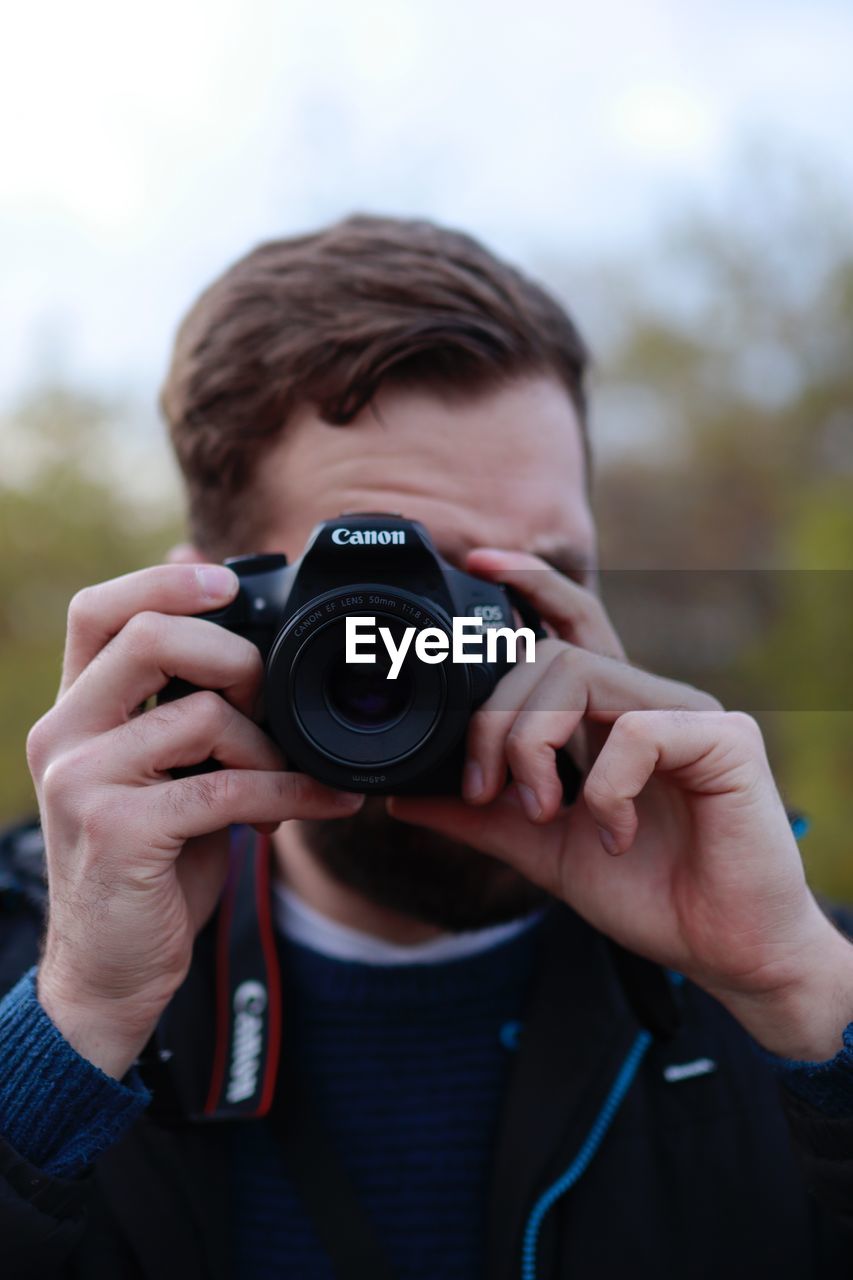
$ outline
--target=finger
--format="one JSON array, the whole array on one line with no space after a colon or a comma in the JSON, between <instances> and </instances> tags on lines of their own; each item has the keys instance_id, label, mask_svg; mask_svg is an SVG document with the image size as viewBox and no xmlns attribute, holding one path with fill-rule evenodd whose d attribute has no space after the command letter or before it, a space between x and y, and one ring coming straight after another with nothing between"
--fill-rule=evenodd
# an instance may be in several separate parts
<instances>
[{"instance_id":1,"label":"finger","mask_svg":"<svg viewBox=\"0 0 853 1280\"><path fill-rule=\"evenodd\" d=\"M172 769L191 766L212 758L225 767L283 771L286 765L280 752L269 736L217 693L205 690L152 709L96 739L98 756L108 762L107 780L139 783L159 781Z\"/></svg>"},{"instance_id":2,"label":"finger","mask_svg":"<svg viewBox=\"0 0 853 1280\"><path fill-rule=\"evenodd\" d=\"M333 790L302 774L264 771L228 769L178 780L150 789L157 806L159 831L178 845L192 836L208 834L234 824L276 823L294 818L315 819L349 816L358 811L364 801L363 795Z\"/></svg>"},{"instance_id":3,"label":"finger","mask_svg":"<svg viewBox=\"0 0 853 1280\"><path fill-rule=\"evenodd\" d=\"M522 805L531 822L546 823L555 819L563 804L563 786L557 770L557 752L562 750L580 724L587 706L587 694L583 682L576 679L567 681L563 661L557 660L551 666L530 694L508 732L505 743L506 759Z\"/></svg>"},{"instance_id":4,"label":"finger","mask_svg":"<svg viewBox=\"0 0 853 1280\"><path fill-rule=\"evenodd\" d=\"M638 820L635 801L655 772L673 774L676 782L693 793L716 794L746 785L745 770L754 776L756 760L765 759L760 731L751 719L738 713L648 710L625 713L614 723L609 738L585 782L583 796L588 809L599 828L603 846L611 854L625 853L632 845L637 834ZM761 746L756 754L756 737Z\"/></svg>"},{"instance_id":5,"label":"finger","mask_svg":"<svg viewBox=\"0 0 853 1280\"><path fill-rule=\"evenodd\" d=\"M150 567L82 590L74 596L69 606L67 635L60 692L62 696L94 658L124 627L133 616L144 611L181 615L198 613L222 607L236 595L239 583L233 571L221 565L205 564L192 566L175 564Z\"/></svg>"},{"instance_id":6,"label":"finger","mask_svg":"<svg viewBox=\"0 0 853 1280\"><path fill-rule=\"evenodd\" d=\"M468 727L466 751L466 766L463 772L463 796L472 803L484 804L494 799L503 788L506 780L507 764L505 745L507 737L520 711L555 656L563 650L563 645L556 640L537 641L534 664L520 663L511 668L500 680L489 698L472 716Z\"/></svg>"},{"instance_id":7,"label":"finger","mask_svg":"<svg viewBox=\"0 0 853 1280\"><path fill-rule=\"evenodd\" d=\"M466 566L469 572L514 587L532 604L543 619L550 623L560 638L596 653L625 659L624 649L600 599L593 591L573 581L536 556L531 554L478 547L467 555Z\"/></svg>"},{"instance_id":8,"label":"finger","mask_svg":"<svg viewBox=\"0 0 853 1280\"><path fill-rule=\"evenodd\" d=\"M684 684L646 673L620 660L597 655L580 648L560 643L558 650L546 649L550 656L544 671L539 665L537 644L536 677L524 684L524 697L519 706L518 694L521 676L513 690L512 708L517 714L510 725L506 713L493 717L487 715L491 700L472 717L465 777L475 776L478 765L486 782L480 797L487 800L494 797L508 766L524 785L533 785L535 800L530 799L530 813L538 812L536 820L547 821L553 816L555 797L562 794L556 771L554 751L565 744L582 720L589 729L611 725L621 715L634 709L683 708L698 710L719 710L719 704L711 696ZM515 739L510 760L507 743L512 733ZM496 694L516 669L497 685ZM545 733L544 750L539 741L539 734ZM525 708L535 720L526 719Z\"/></svg>"},{"instance_id":9,"label":"finger","mask_svg":"<svg viewBox=\"0 0 853 1280\"><path fill-rule=\"evenodd\" d=\"M141 703L162 690L175 676L199 687L216 690L246 714L251 714L264 670L259 649L249 641L205 620L146 612L136 614L85 669L52 712L62 732L77 738L110 729L126 721Z\"/></svg>"}]
</instances>

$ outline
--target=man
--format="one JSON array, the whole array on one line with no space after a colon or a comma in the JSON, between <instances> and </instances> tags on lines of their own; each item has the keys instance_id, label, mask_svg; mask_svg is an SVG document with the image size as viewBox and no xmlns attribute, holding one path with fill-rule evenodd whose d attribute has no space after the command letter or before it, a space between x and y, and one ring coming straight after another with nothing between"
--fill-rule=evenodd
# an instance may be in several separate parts
<instances>
[{"instance_id":1,"label":"man","mask_svg":"<svg viewBox=\"0 0 853 1280\"><path fill-rule=\"evenodd\" d=\"M29 735L28 756L40 802L49 910L41 949L40 836L25 827L7 837L0 1019L0 1189L4 1274L46 1277L396 1277L813 1276L853 1274L853 946L813 900L755 722L694 689L632 668L594 590L595 530L590 511L583 344L567 315L540 289L466 237L425 223L357 217L311 236L265 245L234 266L203 295L180 330L162 400L187 486L192 543L164 564L83 591L72 601L59 699ZM296 559L316 523L345 512L396 512L421 522L454 565L495 582L511 580L549 625L532 664L517 664L470 723L462 797L388 798L341 794L291 772L259 724L260 653L250 642L193 616L228 603L238 584L217 561L230 554L283 551ZM577 803L565 807L556 761L568 742L586 775ZM155 708L148 701L176 676L200 691ZM217 773L185 773L212 755Z\"/></svg>"}]
</instances>

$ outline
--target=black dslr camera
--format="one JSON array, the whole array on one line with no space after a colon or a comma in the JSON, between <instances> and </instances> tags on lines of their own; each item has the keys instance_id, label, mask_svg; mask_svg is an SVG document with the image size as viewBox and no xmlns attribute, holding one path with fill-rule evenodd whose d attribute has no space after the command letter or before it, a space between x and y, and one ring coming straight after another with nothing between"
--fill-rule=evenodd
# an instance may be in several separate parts
<instances>
[{"instance_id":1,"label":"black dslr camera","mask_svg":"<svg viewBox=\"0 0 853 1280\"><path fill-rule=\"evenodd\" d=\"M453 618L482 618L484 638L490 628L515 628L513 607L537 636L545 635L535 611L508 589L458 571L441 558L422 525L393 514L357 513L326 521L315 528L301 558L290 566L282 554L246 555L224 561L240 577L240 592L226 608L201 616L256 643L265 660L263 726L281 749L289 765L335 788L378 794L460 794L466 728L473 711L485 701L510 665L506 644L496 637L493 661L470 662L421 661L410 644L395 679L388 679L391 659L378 643L373 664L346 662L346 618L374 618L376 633L386 627L397 647L407 628L434 628L452 640ZM189 689L166 690L166 699Z\"/></svg>"}]
</instances>

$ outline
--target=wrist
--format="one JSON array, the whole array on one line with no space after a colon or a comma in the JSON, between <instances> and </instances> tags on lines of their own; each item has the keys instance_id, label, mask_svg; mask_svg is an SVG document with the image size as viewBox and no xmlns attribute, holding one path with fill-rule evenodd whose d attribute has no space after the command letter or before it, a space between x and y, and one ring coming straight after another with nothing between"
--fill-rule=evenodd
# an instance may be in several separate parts
<instances>
[{"instance_id":1,"label":"wrist","mask_svg":"<svg viewBox=\"0 0 853 1280\"><path fill-rule=\"evenodd\" d=\"M853 1020L853 944L821 915L822 924L810 946L803 952L795 973L783 982L761 991L716 994L721 1002L764 1049L782 1058L806 1062L822 1062L833 1058L843 1047L842 1033Z\"/></svg>"},{"instance_id":2,"label":"wrist","mask_svg":"<svg viewBox=\"0 0 853 1280\"><path fill-rule=\"evenodd\" d=\"M76 1052L110 1076L118 1080L123 1078L146 1044L156 1025L160 1013L118 1000L106 1001L84 1000L68 989L57 975L40 968L37 977L36 993L40 1004L53 1023Z\"/></svg>"}]
</instances>

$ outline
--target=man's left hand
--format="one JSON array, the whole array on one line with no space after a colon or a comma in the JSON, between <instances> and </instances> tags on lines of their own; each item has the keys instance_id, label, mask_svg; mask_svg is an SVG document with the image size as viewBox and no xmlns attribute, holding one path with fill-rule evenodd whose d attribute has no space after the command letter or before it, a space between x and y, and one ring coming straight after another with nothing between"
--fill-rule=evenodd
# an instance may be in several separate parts
<instances>
[{"instance_id":1,"label":"man's left hand","mask_svg":"<svg viewBox=\"0 0 853 1280\"><path fill-rule=\"evenodd\" d=\"M387 801L392 816L435 830L505 861L625 947L684 974L722 1002L758 1041L777 1055L822 1061L840 1050L842 1029L853 1019L853 948L821 911L807 886L799 852L767 759L761 731L749 715L724 711L709 694L630 666L598 598L528 554L480 550L469 554L468 571L500 581L508 579L534 603L555 635L538 643L535 664L517 663L473 717L469 729L463 799L398 797ZM585 782L576 803L565 809L555 758L566 746L584 757Z\"/></svg>"}]
</instances>

